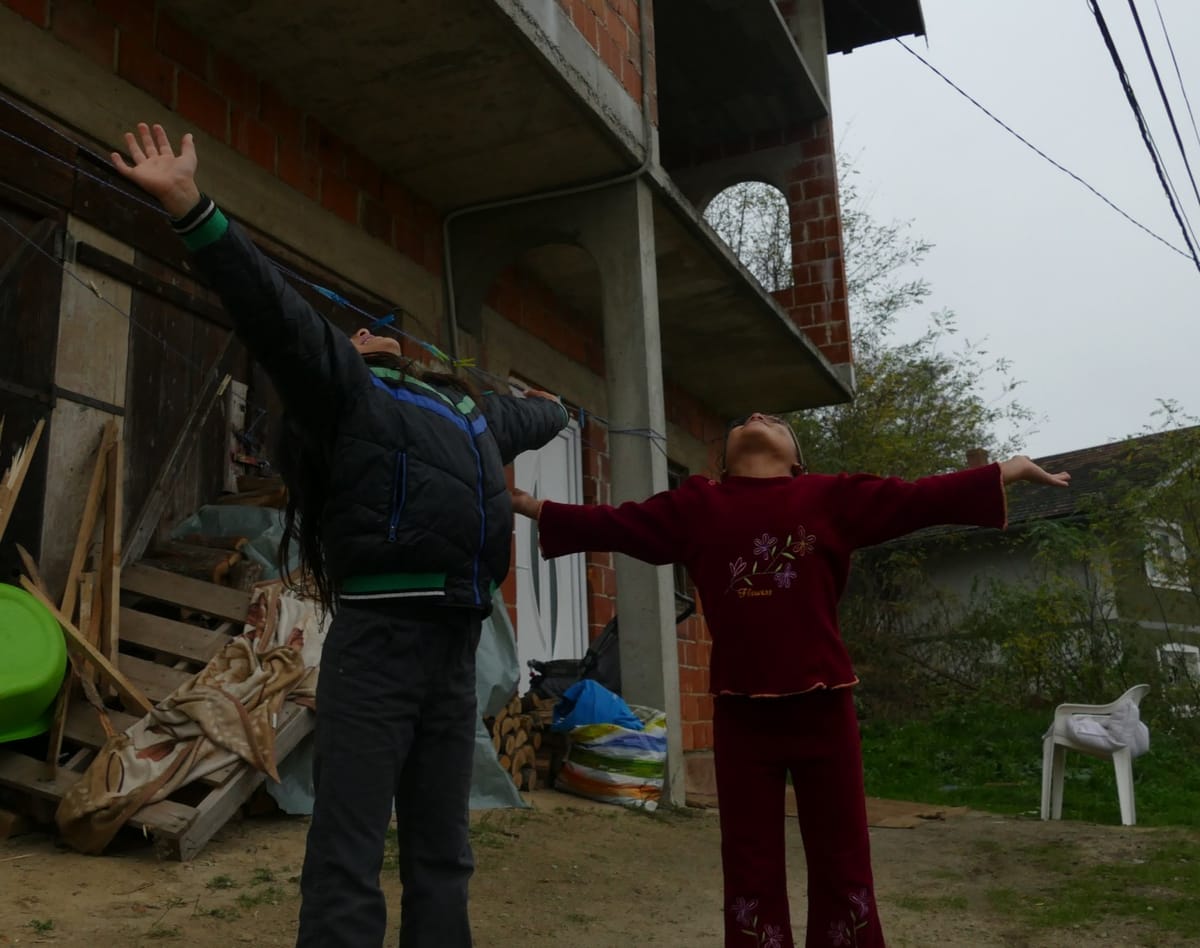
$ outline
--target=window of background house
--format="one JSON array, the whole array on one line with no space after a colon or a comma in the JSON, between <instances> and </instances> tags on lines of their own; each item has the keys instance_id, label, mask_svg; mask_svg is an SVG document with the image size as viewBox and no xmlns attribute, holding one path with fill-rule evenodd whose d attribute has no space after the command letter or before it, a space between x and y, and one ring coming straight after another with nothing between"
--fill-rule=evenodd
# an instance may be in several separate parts
<instances>
[{"instance_id":1,"label":"window of background house","mask_svg":"<svg viewBox=\"0 0 1200 948\"><path fill-rule=\"evenodd\" d=\"M1200 682L1200 647L1181 643L1170 643L1159 647L1158 651L1160 663L1169 684L1185 684L1189 682Z\"/></svg>"},{"instance_id":2,"label":"window of background house","mask_svg":"<svg viewBox=\"0 0 1200 948\"><path fill-rule=\"evenodd\" d=\"M675 593L692 598L694 593L690 579L685 568L682 564L676 563L673 567ZM668 461L668 484L671 489L678 489L689 476L688 468L674 462Z\"/></svg>"},{"instance_id":3,"label":"window of background house","mask_svg":"<svg viewBox=\"0 0 1200 948\"><path fill-rule=\"evenodd\" d=\"M1149 528L1145 560L1145 571L1150 584L1158 588L1181 589L1189 589L1187 578L1188 553L1180 525L1171 523L1156 523Z\"/></svg>"}]
</instances>

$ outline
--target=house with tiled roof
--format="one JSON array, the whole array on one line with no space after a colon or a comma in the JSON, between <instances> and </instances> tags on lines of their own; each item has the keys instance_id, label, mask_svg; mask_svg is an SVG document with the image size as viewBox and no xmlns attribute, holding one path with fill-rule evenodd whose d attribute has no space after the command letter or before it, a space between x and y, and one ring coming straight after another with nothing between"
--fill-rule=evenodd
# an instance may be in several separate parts
<instances>
[{"instance_id":1,"label":"house with tiled roof","mask_svg":"<svg viewBox=\"0 0 1200 948\"><path fill-rule=\"evenodd\" d=\"M1058 602L1071 601L1074 609L1008 617L1010 629L1025 626L1030 637L1052 633L1062 643L1086 626L1107 639L1114 651L1148 674L1157 671L1165 682L1200 687L1200 425L1137 437L1035 459L1048 471L1070 471L1073 480L1069 490L1021 483L1009 489L1007 531L976 528L944 528L926 531L889 547L910 554L919 581L904 588L920 590L921 604L910 607L906 626L917 638L953 640L955 635L980 634L972 622L987 601L996 609L995 589L1058 589ZM987 463L987 456L974 456L973 464Z\"/></svg>"}]
</instances>

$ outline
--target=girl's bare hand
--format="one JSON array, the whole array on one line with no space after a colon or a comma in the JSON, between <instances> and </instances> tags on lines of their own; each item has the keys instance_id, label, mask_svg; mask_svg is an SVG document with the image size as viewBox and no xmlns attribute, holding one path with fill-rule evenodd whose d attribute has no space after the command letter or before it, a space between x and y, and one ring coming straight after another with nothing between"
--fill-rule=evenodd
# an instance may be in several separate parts
<instances>
[{"instance_id":1,"label":"girl's bare hand","mask_svg":"<svg viewBox=\"0 0 1200 948\"><path fill-rule=\"evenodd\" d=\"M535 498L523 490L514 488L510 493L514 512L535 520L539 519L543 501Z\"/></svg>"},{"instance_id":2,"label":"girl's bare hand","mask_svg":"<svg viewBox=\"0 0 1200 948\"><path fill-rule=\"evenodd\" d=\"M1065 488L1070 485L1071 475L1067 472L1049 473L1026 456L1016 456L1000 464L1003 481L1007 485L1018 481L1022 481L1056 487Z\"/></svg>"}]
</instances>

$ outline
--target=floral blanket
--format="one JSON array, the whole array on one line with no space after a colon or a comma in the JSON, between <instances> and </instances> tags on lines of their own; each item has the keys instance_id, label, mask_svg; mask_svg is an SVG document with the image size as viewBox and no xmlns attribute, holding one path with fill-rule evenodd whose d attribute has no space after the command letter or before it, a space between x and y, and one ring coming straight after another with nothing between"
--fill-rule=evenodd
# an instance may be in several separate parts
<instances>
[{"instance_id":1,"label":"floral blanket","mask_svg":"<svg viewBox=\"0 0 1200 948\"><path fill-rule=\"evenodd\" d=\"M230 640L204 669L157 704L154 710L122 733L111 736L83 776L72 786L59 804L55 819L65 842L84 853L101 853L121 827L142 807L164 799L183 786L241 760L278 781L274 736L282 703L289 698L312 708L321 652L328 623L311 602L293 596L277 581L255 586L244 632Z\"/></svg>"}]
</instances>

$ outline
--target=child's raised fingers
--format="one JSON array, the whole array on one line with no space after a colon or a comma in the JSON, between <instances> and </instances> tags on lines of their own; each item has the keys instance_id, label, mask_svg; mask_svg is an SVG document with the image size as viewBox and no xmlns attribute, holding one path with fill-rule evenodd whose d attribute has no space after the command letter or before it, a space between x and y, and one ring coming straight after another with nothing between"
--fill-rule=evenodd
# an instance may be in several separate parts
<instances>
[{"instance_id":1,"label":"child's raised fingers","mask_svg":"<svg viewBox=\"0 0 1200 948\"><path fill-rule=\"evenodd\" d=\"M134 134L130 132L126 132L124 137L126 142L128 152L133 159L135 164L139 164L146 160L146 156Z\"/></svg>"},{"instance_id":2,"label":"child's raised fingers","mask_svg":"<svg viewBox=\"0 0 1200 948\"><path fill-rule=\"evenodd\" d=\"M158 150L151 135L149 127L146 123L138 123L138 129L142 147L144 154L148 157L154 157L158 155Z\"/></svg>"},{"instance_id":3,"label":"child's raised fingers","mask_svg":"<svg viewBox=\"0 0 1200 948\"><path fill-rule=\"evenodd\" d=\"M173 157L174 153L167 134L161 125L155 124L152 128L153 138L156 146L160 154Z\"/></svg>"},{"instance_id":4,"label":"child's raised fingers","mask_svg":"<svg viewBox=\"0 0 1200 948\"><path fill-rule=\"evenodd\" d=\"M116 152L110 153L110 159L117 171L123 175L128 176L132 174L134 169L127 164L122 156Z\"/></svg>"}]
</instances>

